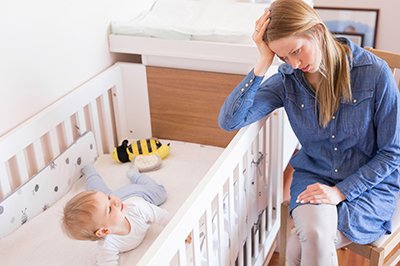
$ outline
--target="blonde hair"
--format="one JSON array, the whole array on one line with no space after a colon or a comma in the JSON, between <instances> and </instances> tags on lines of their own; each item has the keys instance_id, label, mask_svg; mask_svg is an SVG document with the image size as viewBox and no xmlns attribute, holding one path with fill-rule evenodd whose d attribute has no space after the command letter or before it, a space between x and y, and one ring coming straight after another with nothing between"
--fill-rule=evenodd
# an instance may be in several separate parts
<instances>
[{"instance_id":1,"label":"blonde hair","mask_svg":"<svg viewBox=\"0 0 400 266\"><path fill-rule=\"evenodd\" d=\"M71 238L82 240L91 240L93 241L101 239L94 233L99 227L97 223L94 218L94 212L97 208L96 199L95 201L94 196L98 191L85 191L87 192L82 192L76 195L70 200L68 202L64 208L64 213L62 222L62 226L65 233Z\"/></svg>"},{"instance_id":2,"label":"blonde hair","mask_svg":"<svg viewBox=\"0 0 400 266\"><path fill-rule=\"evenodd\" d=\"M347 56L351 56L350 48L346 44L342 43L335 39L314 9L302 0L276 0L271 5L269 9L271 12L269 16L271 20L264 35L264 41L267 43L278 39L295 35L300 36L312 37L317 41L318 38L322 56L321 64L319 71L321 78L315 89L316 97L319 108L319 124L324 127L329 123L333 115L337 111L341 99L346 101L350 101L352 97L350 79L350 68ZM315 36L315 32L319 32L319 38Z\"/></svg>"}]
</instances>

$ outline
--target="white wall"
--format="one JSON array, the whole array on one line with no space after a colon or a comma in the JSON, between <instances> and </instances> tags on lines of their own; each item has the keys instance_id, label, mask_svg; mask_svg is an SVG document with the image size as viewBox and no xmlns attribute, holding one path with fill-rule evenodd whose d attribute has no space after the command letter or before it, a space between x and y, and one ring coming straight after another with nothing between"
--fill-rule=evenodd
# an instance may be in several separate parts
<instances>
[{"instance_id":1,"label":"white wall","mask_svg":"<svg viewBox=\"0 0 400 266\"><path fill-rule=\"evenodd\" d=\"M113 63L114 59L108 51L108 44L107 37L109 30L110 19L116 17L125 18L134 13L144 9L152 1L142 0L73 0L65 1L43 0L0 0L0 7L0 136L47 106Z\"/></svg>"},{"instance_id":2,"label":"white wall","mask_svg":"<svg viewBox=\"0 0 400 266\"><path fill-rule=\"evenodd\" d=\"M400 16L399 12L400 8L400 0L349 0L345 1L331 0L314 0L314 6L339 7L362 8L369 8L380 9L378 24L377 41L376 48L387 50L400 53L400 36L398 33L398 29L400 25Z\"/></svg>"}]
</instances>

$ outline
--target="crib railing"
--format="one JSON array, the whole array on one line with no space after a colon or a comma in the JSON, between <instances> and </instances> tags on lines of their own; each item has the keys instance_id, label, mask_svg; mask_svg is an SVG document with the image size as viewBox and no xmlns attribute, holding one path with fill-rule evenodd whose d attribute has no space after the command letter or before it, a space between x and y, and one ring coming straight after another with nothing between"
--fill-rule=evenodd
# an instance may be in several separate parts
<instances>
[{"instance_id":1,"label":"crib railing","mask_svg":"<svg viewBox=\"0 0 400 266\"><path fill-rule=\"evenodd\" d=\"M139 262L138 265L202 265L261 265L270 249L279 229L279 202L281 182L277 181L277 172L272 171L271 162L277 162L270 157L278 146L272 143L276 129L273 124L278 119L273 117L262 120L240 130L190 196L167 225ZM189 234L192 238L191 245L185 242ZM201 231L205 233L204 239L201 236Z\"/></svg>"},{"instance_id":2,"label":"crib railing","mask_svg":"<svg viewBox=\"0 0 400 266\"><path fill-rule=\"evenodd\" d=\"M111 152L116 144L121 130L127 131L122 125L115 126L119 120L114 118L123 119L124 111L119 109L121 105L115 104L116 98L122 95L122 83L120 67L116 65L87 82L17 127L0 137L0 201L30 179L58 156L81 135L87 131L94 131L99 154Z\"/></svg>"}]
</instances>

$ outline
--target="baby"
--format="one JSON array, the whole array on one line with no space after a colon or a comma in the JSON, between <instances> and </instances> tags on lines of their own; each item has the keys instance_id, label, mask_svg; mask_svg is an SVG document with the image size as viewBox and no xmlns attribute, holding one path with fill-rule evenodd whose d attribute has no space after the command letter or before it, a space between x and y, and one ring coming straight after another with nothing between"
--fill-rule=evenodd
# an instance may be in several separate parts
<instances>
[{"instance_id":1,"label":"baby","mask_svg":"<svg viewBox=\"0 0 400 266\"><path fill-rule=\"evenodd\" d=\"M137 247L143 240L151 224L156 223L164 225L168 222L168 212L156 206L163 203L166 200L167 196L164 186L158 184L149 177L138 172L136 168L132 165L127 175L131 182L128 186L123 187L113 192L109 189L95 170L93 166L90 165L83 168L82 172L85 176L86 185L87 191L79 193L70 200L66 205L64 209L63 224L63 228L67 235L73 239L98 241L99 247L97 258L97 265L118 265L119 253L131 250Z\"/></svg>"}]
</instances>

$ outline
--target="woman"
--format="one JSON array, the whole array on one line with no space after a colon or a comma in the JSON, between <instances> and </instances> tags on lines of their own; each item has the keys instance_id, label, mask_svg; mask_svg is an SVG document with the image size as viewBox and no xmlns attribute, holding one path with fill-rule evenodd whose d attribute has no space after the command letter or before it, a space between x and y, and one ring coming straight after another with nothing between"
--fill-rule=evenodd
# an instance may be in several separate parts
<instances>
[{"instance_id":1,"label":"woman","mask_svg":"<svg viewBox=\"0 0 400 266\"><path fill-rule=\"evenodd\" d=\"M364 244L372 242L391 230L391 220L399 192L400 136L400 109L399 92L390 69L385 62L346 39L335 39L314 10L301 0L276 0L256 22L253 38L261 55L254 68L233 91L222 106L219 118L220 126L229 131L245 126L266 116L277 108L284 107L293 129L303 147L289 162L295 170L290 192L291 196L290 208L296 231L288 240L287 259L288 265L337 265L336 249L353 242ZM278 72L262 83L263 77L271 65L275 54L286 63L280 66Z\"/></svg>"}]
</instances>

